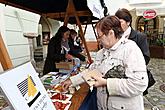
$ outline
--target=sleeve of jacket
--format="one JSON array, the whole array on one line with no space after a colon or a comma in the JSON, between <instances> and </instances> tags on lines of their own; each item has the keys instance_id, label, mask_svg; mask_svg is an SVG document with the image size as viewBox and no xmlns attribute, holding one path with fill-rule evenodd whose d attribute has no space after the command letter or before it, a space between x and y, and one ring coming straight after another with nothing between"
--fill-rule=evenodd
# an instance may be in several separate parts
<instances>
[{"instance_id":1,"label":"sleeve of jacket","mask_svg":"<svg viewBox=\"0 0 165 110\"><path fill-rule=\"evenodd\" d=\"M149 63L150 59L150 55L149 46L148 45L147 38L146 34L138 32L137 33L137 39L138 39L137 43L143 54L146 64L147 65Z\"/></svg>"},{"instance_id":2,"label":"sleeve of jacket","mask_svg":"<svg viewBox=\"0 0 165 110\"><path fill-rule=\"evenodd\" d=\"M70 50L74 50L74 41L70 38L68 43L70 48Z\"/></svg>"},{"instance_id":3,"label":"sleeve of jacket","mask_svg":"<svg viewBox=\"0 0 165 110\"><path fill-rule=\"evenodd\" d=\"M125 97L131 97L139 95L143 93L147 87L148 83L148 80L144 58L139 48L138 47L134 48L134 47L128 51L127 52L126 56L127 56L125 60L126 68L126 69L125 73L128 78L127 79L109 78L107 80L107 88L109 95L117 95ZM131 47L130 45L128 48L128 50L130 46Z\"/></svg>"},{"instance_id":4,"label":"sleeve of jacket","mask_svg":"<svg viewBox=\"0 0 165 110\"><path fill-rule=\"evenodd\" d=\"M83 74L84 73L88 71L88 69L87 69L82 72L74 76L70 77L70 79L72 83L73 86L76 86L85 82L85 81L82 76Z\"/></svg>"}]
</instances>

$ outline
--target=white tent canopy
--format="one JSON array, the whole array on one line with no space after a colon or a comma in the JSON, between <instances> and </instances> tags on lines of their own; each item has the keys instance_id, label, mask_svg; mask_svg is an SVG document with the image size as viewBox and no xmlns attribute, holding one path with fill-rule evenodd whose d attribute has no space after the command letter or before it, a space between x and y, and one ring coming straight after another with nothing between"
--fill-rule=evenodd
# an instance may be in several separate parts
<instances>
[{"instance_id":1,"label":"white tent canopy","mask_svg":"<svg viewBox=\"0 0 165 110\"><path fill-rule=\"evenodd\" d=\"M127 8L129 10L133 9L133 8L129 6L128 0L112 0L114 1L110 0L104 0L105 4L108 9L108 13L111 15L114 15L116 11L120 8ZM87 0L87 3L90 10L92 11L93 15L94 16L100 18L104 16L103 12L103 8L101 7L100 0Z\"/></svg>"},{"instance_id":2,"label":"white tent canopy","mask_svg":"<svg viewBox=\"0 0 165 110\"><path fill-rule=\"evenodd\" d=\"M104 16L103 11L104 11L101 5L100 0L87 0L87 4L90 10L92 11L93 15L94 16L100 19L101 18Z\"/></svg>"},{"instance_id":3,"label":"white tent canopy","mask_svg":"<svg viewBox=\"0 0 165 110\"><path fill-rule=\"evenodd\" d=\"M154 9L156 11L157 15L165 15L165 0L104 0L105 4L106 5L108 9L108 13L111 15L114 15L116 11L120 8L125 8L129 10L135 9L136 11L136 15L138 16L142 16L145 10L152 9ZM100 0L87 0L88 4L88 6L92 12L94 16L98 17L99 18L103 17L103 10L100 4Z\"/></svg>"},{"instance_id":4,"label":"white tent canopy","mask_svg":"<svg viewBox=\"0 0 165 110\"><path fill-rule=\"evenodd\" d=\"M108 9L108 11L110 15L114 15L117 10L121 8L125 8L129 10L132 10L134 8L130 6L128 0L104 0L105 3Z\"/></svg>"},{"instance_id":5,"label":"white tent canopy","mask_svg":"<svg viewBox=\"0 0 165 110\"><path fill-rule=\"evenodd\" d=\"M153 4L153 5L157 4L161 4L163 0L127 0L130 5L135 5L148 4Z\"/></svg>"}]
</instances>

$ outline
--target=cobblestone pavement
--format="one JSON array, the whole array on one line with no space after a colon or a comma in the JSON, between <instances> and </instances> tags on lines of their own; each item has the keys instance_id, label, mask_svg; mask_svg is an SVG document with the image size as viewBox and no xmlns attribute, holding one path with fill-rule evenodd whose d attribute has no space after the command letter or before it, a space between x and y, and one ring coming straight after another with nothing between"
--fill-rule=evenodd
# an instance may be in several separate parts
<instances>
[{"instance_id":1,"label":"cobblestone pavement","mask_svg":"<svg viewBox=\"0 0 165 110\"><path fill-rule=\"evenodd\" d=\"M148 66L149 69L153 75L156 81L155 85L150 88L149 89L149 94L148 94L144 97L145 109L146 110L165 110L165 91L164 93L161 89L160 91L160 86L164 84L165 84L165 59L156 59L152 58L150 61L149 65ZM43 63L44 62L36 62L36 68L37 66L36 70L41 74L39 75L42 75ZM164 88L165 90L165 87Z\"/></svg>"},{"instance_id":2,"label":"cobblestone pavement","mask_svg":"<svg viewBox=\"0 0 165 110\"><path fill-rule=\"evenodd\" d=\"M156 59L152 58L150 61L149 65L148 66L149 69L153 75L156 81L155 85L153 87L149 88L149 95L148 93L145 97L145 106L146 110L152 110L151 108L155 108L153 110L165 110L165 59ZM164 89L163 87L162 85L164 85Z\"/></svg>"}]
</instances>

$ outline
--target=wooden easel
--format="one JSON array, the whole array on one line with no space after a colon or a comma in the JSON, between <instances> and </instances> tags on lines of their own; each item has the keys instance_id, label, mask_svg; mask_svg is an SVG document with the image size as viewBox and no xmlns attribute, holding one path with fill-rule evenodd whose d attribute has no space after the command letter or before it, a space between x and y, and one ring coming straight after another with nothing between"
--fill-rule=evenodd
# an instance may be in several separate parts
<instances>
[{"instance_id":1,"label":"wooden easel","mask_svg":"<svg viewBox=\"0 0 165 110\"><path fill-rule=\"evenodd\" d=\"M68 22L69 18L69 17L73 16L71 17L75 16L77 22L80 32L80 36L82 40L86 50L87 55L89 62L92 62L91 55L90 57L89 51L87 46L86 41L84 37L84 35L80 21L76 10L74 5L73 0L68 0L68 7L67 5L66 13L64 21L64 25L66 26Z\"/></svg>"},{"instance_id":2,"label":"wooden easel","mask_svg":"<svg viewBox=\"0 0 165 110\"><path fill-rule=\"evenodd\" d=\"M2 37L1 32L0 34L0 61L2 66L4 70L4 71L9 69L13 68L13 65L10 58L4 43Z\"/></svg>"}]
</instances>

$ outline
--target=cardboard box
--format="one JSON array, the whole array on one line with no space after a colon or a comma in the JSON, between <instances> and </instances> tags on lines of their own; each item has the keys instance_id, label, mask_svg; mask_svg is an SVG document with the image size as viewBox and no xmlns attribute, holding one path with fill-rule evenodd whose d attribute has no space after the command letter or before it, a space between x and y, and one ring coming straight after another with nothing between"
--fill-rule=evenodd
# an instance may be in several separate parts
<instances>
[{"instance_id":1,"label":"cardboard box","mask_svg":"<svg viewBox=\"0 0 165 110\"><path fill-rule=\"evenodd\" d=\"M56 68L61 69L65 69L69 70L73 68L73 62L58 62L60 63L56 63Z\"/></svg>"}]
</instances>

